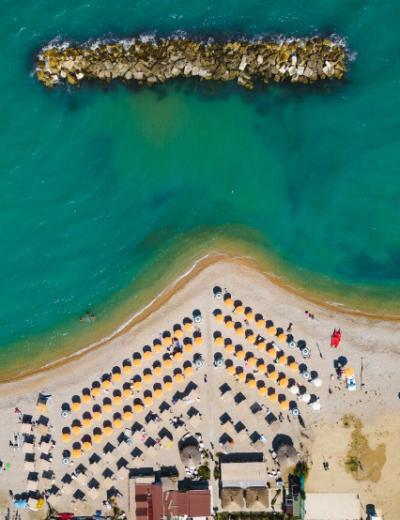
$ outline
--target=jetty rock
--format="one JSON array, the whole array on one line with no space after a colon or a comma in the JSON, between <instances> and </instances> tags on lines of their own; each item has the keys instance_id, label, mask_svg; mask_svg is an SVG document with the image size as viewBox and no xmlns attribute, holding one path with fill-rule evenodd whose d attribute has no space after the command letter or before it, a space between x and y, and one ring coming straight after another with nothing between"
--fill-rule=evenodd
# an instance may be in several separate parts
<instances>
[{"instance_id":1,"label":"jetty rock","mask_svg":"<svg viewBox=\"0 0 400 520\"><path fill-rule=\"evenodd\" d=\"M77 87L82 81L99 80L109 82L115 80L126 82L134 82L143 86L161 83L173 78L184 78L195 77L200 80L233 81L248 89L252 89L256 80L266 84L272 81L278 82L309 83L321 80L342 79L346 71L347 52L343 42L337 39L320 38L316 37L291 39L248 41L244 40L220 42L208 41L195 41L185 37L172 37L153 40L139 37L128 41L124 40L106 43L99 41L74 46L67 42L48 45L41 50L36 59L36 77L48 88L64 82Z\"/></svg>"}]
</instances>

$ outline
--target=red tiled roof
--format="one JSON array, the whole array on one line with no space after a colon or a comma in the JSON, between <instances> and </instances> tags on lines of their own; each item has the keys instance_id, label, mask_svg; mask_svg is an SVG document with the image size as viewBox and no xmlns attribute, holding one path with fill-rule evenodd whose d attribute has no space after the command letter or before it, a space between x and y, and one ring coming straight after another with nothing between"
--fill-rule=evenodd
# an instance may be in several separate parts
<instances>
[{"instance_id":1,"label":"red tiled roof","mask_svg":"<svg viewBox=\"0 0 400 520\"><path fill-rule=\"evenodd\" d=\"M137 520L160 520L163 518L162 497L162 490L161 486L153 484L136 484L135 487L136 517Z\"/></svg>"},{"instance_id":2,"label":"red tiled roof","mask_svg":"<svg viewBox=\"0 0 400 520\"><path fill-rule=\"evenodd\" d=\"M164 515L168 517L173 516L180 516L187 515L191 517L201 517L210 516L211 512L211 499L209 490L192 490L187 492L171 491L164 492Z\"/></svg>"}]
</instances>

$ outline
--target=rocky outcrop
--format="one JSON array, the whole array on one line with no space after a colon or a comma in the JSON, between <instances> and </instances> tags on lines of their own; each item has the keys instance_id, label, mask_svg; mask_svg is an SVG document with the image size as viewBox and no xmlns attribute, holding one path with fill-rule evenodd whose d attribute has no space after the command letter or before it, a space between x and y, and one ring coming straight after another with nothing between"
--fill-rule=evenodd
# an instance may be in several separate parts
<instances>
[{"instance_id":1,"label":"rocky outcrop","mask_svg":"<svg viewBox=\"0 0 400 520\"><path fill-rule=\"evenodd\" d=\"M150 41L145 38L109 43L97 42L86 45L73 46L67 43L46 46L38 55L36 73L38 79L49 88L64 81L75 86L85 80L99 80L106 81L119 80L147 85L163 82L173 78L182 78L195 77L202 80L235 81L240 85L249 89L253 88L254 81L261 81L265 83L287 81L295 83L309 83L326 79L341 79L346 71L346 50L342 43L336 40L319 38L299 39L290 39L275 41L230 41L223 43L209 42L198 42L182 37L173 37Z\"/></svg>"}]
</instances>

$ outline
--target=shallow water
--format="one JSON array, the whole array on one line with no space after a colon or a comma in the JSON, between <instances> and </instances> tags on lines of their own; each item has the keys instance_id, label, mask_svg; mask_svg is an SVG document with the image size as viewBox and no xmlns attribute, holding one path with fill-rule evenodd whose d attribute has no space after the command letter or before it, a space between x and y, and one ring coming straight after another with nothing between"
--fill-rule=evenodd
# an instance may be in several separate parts
<instances>
[{"instance_id":1,"label":"shallow water","mask_svg":"<svg viewBox=\"0 0 400 520\"><path fill-rule=\"evenodd\" d=\"M0 360L3 366L17 360L27 366L40 356L49 357L61 339L73 339L82 330L77 318L90 307L100 316L92 331L98 334L107 315L127 298L123 291L154 265L159 272L167 271L171 260L166 252L170 247L197 241L199 231L209 236L249 238L279 262L282 271L309 287L327 286L342 282L340 300L367 293L376 297L374 305L392 313L400 294L400 185L399 176L400 74L397 31L398 7L396 2L325 0L308 6L300 2L258 0L206 2L105 1L85 2L74 0L64 3L37 0L26 2L23 9L8 0L2 6L0 101L3 129L0 145L0 226L2 242L0 261ZM271 34L302 35L337 33L344 36L357 57L345 81L309 86L276 85L249 93L235 86L178 82L142 92L120 86L45 90L31 74L36 51L55 36L78 40L102 36L128 36L155 29L160 35L180 30L199 35Z\"/></svg>"}]
</instances>

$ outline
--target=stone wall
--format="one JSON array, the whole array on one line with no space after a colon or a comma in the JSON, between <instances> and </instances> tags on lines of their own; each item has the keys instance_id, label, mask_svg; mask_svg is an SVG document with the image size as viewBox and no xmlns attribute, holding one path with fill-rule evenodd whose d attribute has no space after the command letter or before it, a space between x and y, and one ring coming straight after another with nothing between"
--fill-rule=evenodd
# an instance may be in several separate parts
<instances>
[{"instance_id":1,"label":"stone wall","mask_svg":"<svg viewBox=\"0 0 400 520\"><path fill-rule=\"evenodd\" d=\"M38 54L36 73L37 77L45 86L50 87L65 81L72 85L76 85L85 80L96 80L109 81L117 79L128 82L133 81L141 85L149 85L180 77L196 77L203 80L236 81L239 85L251 89L256 79L265 83L286 81L301 83L308 83L326 79L342 79L346 71L346 50L342 43L329 39L316 38L304 39L289 39L277 41L229 41L224 43L208 42L199 42L180 37L173 37L152 41L139 39L109 43L97 42L86 45L73 46L67 43L47 46Z\"/></svg>"}]
</instances>

